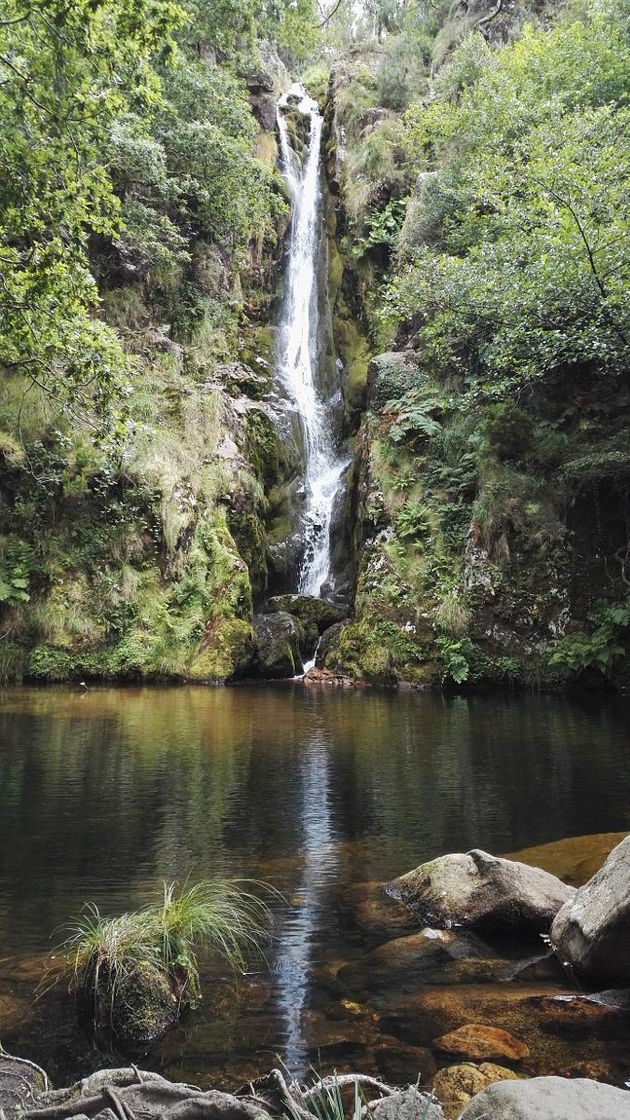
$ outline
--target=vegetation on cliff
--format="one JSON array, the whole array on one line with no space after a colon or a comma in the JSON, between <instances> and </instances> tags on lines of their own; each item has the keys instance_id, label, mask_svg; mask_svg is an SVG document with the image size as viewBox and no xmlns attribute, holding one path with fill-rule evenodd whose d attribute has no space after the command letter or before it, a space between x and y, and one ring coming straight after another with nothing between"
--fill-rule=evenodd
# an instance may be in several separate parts
<instances>
[{"instance_id":1,"label":"vegetation on cliff","mask_svg":"<svg viewBox=\"0 0 630 1120\"><path fill-rule=\"evenodd\" d=\"M278 587L297 475L294 451L276 425L270 395L288 199L276 168L275 101L289 73L300 74L324 111L330 303L334 346L343 364L344 424L359 435L334 553L348 574L358 567L354 618L325 643L325 666L375 682L623 683L629 620L627 293L623 216L628 124L628 4L597 0L415 3L393 0L331 4L318 16L310 0L200 4L193 0L103 0L98 4L11 0L0 26L2 184L0 188L0 681L156 676L221 681L247 672L257 658L252 606Z\"/></svg>"},{"instance_id":2,"label":"vegetation on cliff","mask_svg":"<svg viewBox=\"0 0 630 1120\"><path fill-rule=\"evenodd\" d=\"M508 42L489 43L477 22L402 115L386 109L374 68L358 64L338 77L335 92L343 119L356 83L360 102L381 106L359 112L342 171L343 191L353 198L354 246L364 272L387 277L379 289L368 283L364 294L374 348L387 348L373 363L362 445L361 505L365 548L357 593L357 618L328 650L326 663L377 680L509 680L552 683L587 674L594 683L620 676L628 629L628 278L624 239L624 170L627 165L627 13L623 6L596 2L547 12L547 23L514 23ZM397 58L395 40L381 54L381 73ZM371 176L364 156L368 145L382 153Z\"/></svg>"}]
</instances>

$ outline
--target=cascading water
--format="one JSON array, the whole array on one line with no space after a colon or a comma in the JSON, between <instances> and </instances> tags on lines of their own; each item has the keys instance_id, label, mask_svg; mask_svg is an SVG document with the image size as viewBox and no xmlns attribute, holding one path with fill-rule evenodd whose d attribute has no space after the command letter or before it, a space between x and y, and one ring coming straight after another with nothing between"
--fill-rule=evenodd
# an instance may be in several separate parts
<instances>
[{"instance_id":1,"label":"cascading water","mask_svg":"<svg viewBox=\"0 0 630 1120\"><path fill-rule=\"evenodd\" d=\"M334 502L347 461L340 456L335 446L332 419L332 401L325 399L321 377L322 327L318 283L322 229L322 201L320 183L320 154L322 119L317 104L296 84L280 100L278 115L282 171L289 187L293 208L283 310L279 334L278 377L290 408L296 414L302 434L304 469L304 501L302 525L304 548L297 584L299 593L318 596L331 576L331 555L330 534ZM289 107L308 120L308 141L302 161L291 146L286 114Z\"/></svg>"}]
</instances>

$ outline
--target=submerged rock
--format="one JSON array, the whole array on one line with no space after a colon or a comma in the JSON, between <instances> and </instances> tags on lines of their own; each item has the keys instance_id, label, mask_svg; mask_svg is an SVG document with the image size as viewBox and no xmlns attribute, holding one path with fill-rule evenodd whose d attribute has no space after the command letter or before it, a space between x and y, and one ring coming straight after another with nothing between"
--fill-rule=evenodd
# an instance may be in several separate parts
<instances>
[{"instance_id":1,"label":"submerged rock","mask_svg":"<svg viewBox=\"0 0 630 1120\"><path fill-rule=\"evenodd\" d=\"M438 1071L433 1082L433 1092L441 1104L447 1120L455 1120L473 1097L498 1081L517 1079L518 1075L506 1068L487 1062L480 1064L464 1063L444 1068Z\"/></svg>"},{"instance_id":2,"label":"submerged rock","mask_svg":"<svg viewBox=\"0 0 630 1120\"><path fill-rule=\"evenodd\" d=\"M481 1060L501 1058L516 1062L522 1061L530 1055L529 1047L509 1032L496 1027L480 1024L467 1024L438 1038L433 1042L436 1049L473 1060Z\"/></svg>"},{"instance_id":3,"label":"submerged rock","mask_svg":"<svg viewBox=\"0 0 630 1120\"><path fill-rule=\"evenodd\" d=\"M569 885L579 887L588 881L600 868L613 849L627 836L627 832L615 832L571 837L506 854L504 858L522 862L528 865L540 868L556 876Z\"/></svg>"},{"instance_id":4,"label":"submerged rock","mask_svg":"<svg viewBox=\"0 0 630 1120\"><path fill-rule=\"evenodd\" d=\"M547 931L560 908L572 897L574 890L549 873L523 864L493 856L475 848L469 852L446 855L421 865L388 885L389 894L406 904L425 925L446 929L456 926L485 929L527 929L538 933Z\"/></svg>"},{"instance_id":5,"label":"submerged rock","mask_svg":"<svg viewBox=\"0 0 630 1120\"><path fill-rule=\"evenodd\" d=\"M461 1115L461 1120L556 1120L630 1120L630 1092L587 1079L570 1080L554 1076L518 1081L501 1081L475 1096Z\"/></svg>"},{"instance_id":6,"label":"submerged rock","mask_svg":"<svg viewBox=\"0 0 630 1120\"><path fill-rule=\"evenodd\" d=\"M581 975L596 981L604 979L630 982L630 835L613 850L600 870L559 910L551 929L551 940L563 963L567 963Z\"/></svg>"},{"instance_id":7,"label":"submerged rock","mask_svg":"<svg viewBox=\"0 0 630 1120\"><path fill-rule=\"evenodd\" d=\"M298 620L287 612L278 612L273 614L257 615L254 619L256 638L256 652L253 669L256 675L268 679L291 678L300 674L303 670L302 656L300 651L304 641L304 631Z\"/></svg>"}]
</instances>

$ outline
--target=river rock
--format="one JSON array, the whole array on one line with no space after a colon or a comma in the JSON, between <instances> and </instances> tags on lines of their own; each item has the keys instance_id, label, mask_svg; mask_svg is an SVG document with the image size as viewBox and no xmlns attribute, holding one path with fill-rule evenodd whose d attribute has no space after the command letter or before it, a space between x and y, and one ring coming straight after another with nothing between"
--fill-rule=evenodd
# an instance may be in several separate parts
<instances>
[{"instance_id":1,"label":"river rock","mask_svg":"<svg viewBox=\"0 0 630 1120\"><path fill-rule=\"evenodd\" d=\"M444 1113L439 1103L433 1099L430 1094L421 1092L414 1085L402 1090L380 1100L370 1108L371 1120L444 1120Z\"/></svg>"},{"instance_id":2,"label":"river rock","mask_svg":"<svg viewBox=\"0 0 630 1120\"><path fill-rule=\"evenodd\" d=\"M286 612L271 613L254 616L254 623L256 638L256 652L253 669L256 675L268 679L287 679L298 675L304 670L300 651L304 641L304 631L298 620Z\"/></svg>"},{"instance_id":3,"label":"river rock","mask_svg":"<svg viewBox=\"0 0 630 1120\"><path fill-rule=\"evenodd\" d=\"M419 1077L421 1085L426 1086L437 1073L437 1064L434 1056L429 1048L413 1046L389 1035L380 1035L374 1048L374 1055L380 1076L389 1084L400 1085L417 1082Z\"/></svg>"},{"instance_id":4,"label":"river rock","mask_svg":"<svg viewBox=\"0 0 630 1120\"><path fill-rule=\"evenodd\" d=\"M347 889L343 897L351 911L355 922L366 932L378 939L391 938L404 932L417 931L417 921L409 909L386 893L384 884L376 880L360 883L356 883Z\"/></svg>"},{"instance_id":5,"label":"river rock","mask_svg":"<svg viewBox=\"0 0 630 1120\"><path fill-rule=\"evenodd\" d=\"M587 1079L576 1079L570 1080L555 1076L549 1076L520 1081L502 1081L493 1085L473 1098L461 1115L461 1120L556 1120L630 1120L630 1092Z\"/></svg>"},{"instance_id":6,"label":"river rock","mask_svg":"<svg viewBox=\"0 0 630 1120\"><path fill-rule=\"evenodd\" d=\"M506 854L504 858L525 863L540 868L553 874L569 885L577 887L582 886L597 872L613 849L627 836L627 832L614 832L566 838Z\"/></svg>"},{"instance_id":7,"label":"river rock","mask_svg":"<svg viewBox=\"0 0 630 1120\"><path fill-rule=\"evenodd\" d=\"M518 1062L529 1056L529 1047L509 1032L495 1027L482 1024L467 1024L434 1040L436 1049L473 1060L500 1058Z\"/></svg>"},{"instance_id":8,"label":"river rock","mask_svg":"<svg viewBox=\"0 0 630 1120\"><path fill-rule=\"evenodd\" d=\"M561 908L552 925L551 940L563 963L567 962L575 971L593 981L608 980L630 982L630 835L613 850L600 870Z\"/></svg>"},{"instance_id":9,"label":"river rock","mask_svg":"<svg viewBox=\"0 0 630 1120\"><path fill-rule=\"evenodd\" d=\"M446 855L421 865L388 885L389 893L407 905L424 925L445 929L455 926L485 929L526 929L536 933L547 932L556 914L575 892L554 876L537 868L497 857L477 849L468 852Z\"/></svg>"},{"instance_id":10,"label":"river rock","mask_svg":"<svg viewBox=\"0 0 630 1120\"><path fill-rule=\"evenodd\" d=\"M433 1080L433 1092L441 1104L447 1120L455 1120L473 1097L498 1081L516 1079L518 1075L506 1068L487 1062L480 1064L464 1063L440 1069Z\"/></svg>"},{"instance_id":11,"label":"river rock","mask_svg":"<svg viewBox=\"0 0 630 1120\"><path fill-rule=\"evenodd\" d=\"M149 961L138 961L135 966L114 977L102 968L95 985L92 972L87 973L84 987L79 990L79 1009L83 1017L101 1043L109 1046L113 1041L122 1053L132 1054L157 1039L178 1020L182 1004L177 986L165 972Z\"/></svg>"}]
</instances>

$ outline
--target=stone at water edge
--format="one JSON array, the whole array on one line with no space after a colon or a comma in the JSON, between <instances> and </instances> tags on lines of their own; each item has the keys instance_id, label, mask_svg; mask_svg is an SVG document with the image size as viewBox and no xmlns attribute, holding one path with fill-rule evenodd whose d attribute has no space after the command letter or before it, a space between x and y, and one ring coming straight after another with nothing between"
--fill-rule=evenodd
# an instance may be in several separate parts
<instances>
[{"instance_id":1,"label":"stone at water edge","mask_svg":"<svg viewBox=\"0 0 630 1120\"><path fill-rule=\"evenodd\" d=\"M474 1060L501 1058L516 1062L522 1061L530 1055L529 1047L508 1031L483 1024L466 1024L434 1040L433 1045L439 1050Z\"/></svg>"},{"instance_id":2,"label":"stone at water edge","mask_svg":"<svg viewBox=\"0 0 630 1120\"><path fill-rule=\"evenodd\" d=\"M414 1086L410 1087L383 1098L376 1103L370 1110L372 1120L445 1120L444 1113L439 1103L432 1098L431 1094L424 1092Z\"/></svg>"},{"instance_id":3,"label":"stone at water edge","mask_svg":"<svg viewBox=\"0 0 630 1120\"><path fill-rule=\"evenodd\" d=\"M438 1071L433 1081L433 1091L441 1104L447 1120L457 1120L462 1110L474 1096L498 1081L509 1079L516 1079L519 1075L508 1069L491 1063L485 1062L480 1065L469 1063L463 1063L444 1068Z\"/></svg>"},{"instance_id":4,"label":"stone at water edge","mask_svg":"<svg viewBox=\"0 0 630 1120\"><path fill-rule=\"evenodd\" d=\"M592 981L614 981L624 983L630 982L630 835L612 851L601 869L564 904L551 926L551 941L561 961L570 965L576 972Z\"/></svg>"},{"instance_id":5,"label":"stone at water edge","mask_svg":"<svg viewBox=\"0 0 630 1120\"><path fill-rule=\"evenodd\" d=\"M517 1081L504 1081L498 1082L474 1097L461 1114L460 1120L630 1120L630 1093L603 1083L586 1079L566 1079L554 1076Z\"/></svg>"},{"instance_id":6,"label":"stone at water edge","mask_svg":"<svg viewBox=\"0 0 630 1120\"><path fill-rule=\"evenodd\" d=\"M298 620L286 612L279 612L274 614L254 616L254 623L257 649L253 667L256 675L266 679L288 679L300 674L303 669L301 650L304 639L304 631Z\"/></svg>"},{"instance_id":7,"label":"stone at water edge","mask_svg":"<svg viewBox=\"0 0 630 1120\"><path fill-rule=\"evenodd\" d=\"M556 914L575 892L555 877L537 868L497 857L476 848L466 853L449 854L430 861L388 884L388 892L409 907L424 925L442 929L457 926L485 929L521 929L539 933L548 931Z\"/></svg>"}]
</instances>

